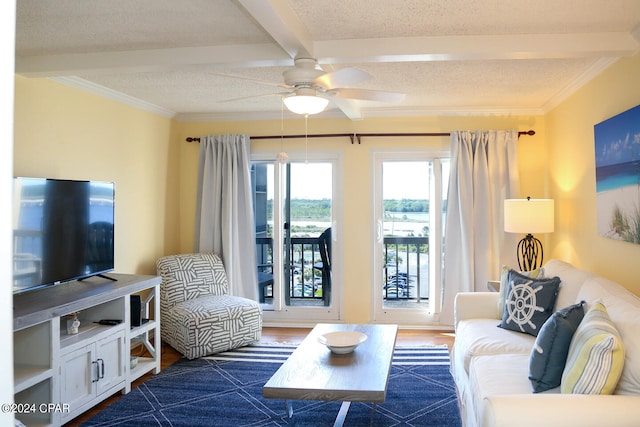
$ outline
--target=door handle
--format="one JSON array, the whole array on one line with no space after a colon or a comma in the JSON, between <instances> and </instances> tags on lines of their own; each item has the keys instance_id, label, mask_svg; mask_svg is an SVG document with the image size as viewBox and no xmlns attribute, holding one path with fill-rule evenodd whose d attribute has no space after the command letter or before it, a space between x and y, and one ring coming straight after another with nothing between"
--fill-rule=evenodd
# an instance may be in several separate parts
<instances>
[{"instance_id":1,"label":"door handle","mask_svg":"<svg viewBox=\"0 0 640 427\"><path fill-rule=\"evenodd\" d=\"M99 379L103 379L104 377L105 366L104 365L104 360L101 358L100 358L96 360L98 360L100 364L99 370Z\"/></svg>"},{"instance_id":2,"label":"door handle","mask_svg":"<svg viewBox=\"0 0 640 427\"><path fill-rule=\"evenodd\" d=\"M92 365L95 365L95 379L92 380L92 383L98 382L100 377L100 373L99 366L97 361L92 361Z\"/></svg>"}]
</instances>

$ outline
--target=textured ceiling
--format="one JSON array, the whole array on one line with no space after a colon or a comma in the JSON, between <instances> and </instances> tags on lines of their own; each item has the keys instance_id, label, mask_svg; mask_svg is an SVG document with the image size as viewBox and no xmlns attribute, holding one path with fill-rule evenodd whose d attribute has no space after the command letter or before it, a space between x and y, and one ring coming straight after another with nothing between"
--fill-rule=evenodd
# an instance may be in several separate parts
<instances>
[{"instance_id":1,"label":"textured ceiling","mask_svg":"<svg viewBox=\"0 0 640 427\"><path fill-rule=\"evenodd\" d=\"M281 92L282 72L293 66L293 57L314 57L326 72L352 66L369 73L373 77L353 87L406 93L405 101L394 105L370 101L335 101L322 115L354 118L407 115L474 114L542 114L621 57L637 53L640 48L640 0L420 0L59 0L52 2L21 0L17 2L16 43L16 73L28 77L47 77L180 120L270 119L280 117L281 103L280 96L257 96ZM246 77L241 79L220 74Z\"/></svg>"},{"instance_id":2,"label":"textured ceiling","mask_svg":"<svg viewBox=\"0 0 640 427\"><path fill-rule=\"evenodd\" d=\"M464 35L544 34L630 31L639 23L640 1L565 0L508 1L500 0L449 0L445 1L411 0L342 1L320 2L316 0L294 0L289 2L293 10L306 25L314 40L339 40L365 38Z\"/></svg>"}]
</instances>

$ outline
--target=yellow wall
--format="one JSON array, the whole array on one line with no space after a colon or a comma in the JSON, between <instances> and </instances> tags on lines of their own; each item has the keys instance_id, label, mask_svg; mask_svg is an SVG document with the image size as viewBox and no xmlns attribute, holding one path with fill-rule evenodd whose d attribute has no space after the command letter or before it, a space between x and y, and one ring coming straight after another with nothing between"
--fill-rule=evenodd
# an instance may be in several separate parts
<instances>
[{"instance_id":1,"label":"yellow wall","mask_svg":"<svg viewBox=\"0 0 640 427\"><path fill-rule=\"evenodd\" d=\"M620 60L546 115L548 160L550 181L550 196L556 200L556 231L550 237L552 256L569 261L575 265L595 272L618 282L640 295L640 246L598 236L596 225L596 202L594 136L593 126L598 123L640 104L640 85L637 80L640 75L640 53L634 56Z\"/></svg>"},{"instance_id":2,"label":"yellow wall","mask_svg":"<svg viewBox=\"0 0 640 427\"><path fill-rule=\"evenodd\" d=\"M153 274L155 259L161 255L193 250L198 144L185 142L186 137L230 132L256 135L280 134L280 120L218 123L180 123L49 80L16 77L14 174L24 176L112 180L117 184L116 271ZM346 132L446 132L458 129L534 129L537 135L521 137L519 145L522 196L553 197L556 201L556 232L545 236L546 258L557 257L616 280L639 294L640 246L598 237L596 230L596 218L593 125L640 103L640 90L635 77L640 74L640 55L619 61L545 116L507 117L472 117L462 116L374 119L353 122L346 119L309 118L309 133ZM309 140L309 151L336 147L344 152L344 200L335 201L344 205L344 235L345 321L366 322L370 320L370 304L362 304L363 298L370 293L371 271L369 243L371 239L370 206L370 148L391 147L418 149L427 145L448 146L448 137L421 139L364 139L362 145L351 145L347 139ZM252 151L275 152L280 151L280 141L252 141ZM304 119L285 120L284 133L304 134ZM285 140L283 149L290 151L303 147L304 141Z\"/></svg>"},{"instance_id":3,"label":"yellow wall","mask_svg":"<svg viewBox=\"0 0 640 427\"><path fill-rule=\"evenodd\" d=\"M155 259L165 253L177 249L177 233L168 229L176 227L178 221L175 209L177 189L177 165L172 161L176 154L170 145L172 120L48 80L16 77L14 157L14 175L23 176L114 181L116 185L116 224L115 271L125 273L155 274Z\"/></svg>"},{"instance_id":4,"label":"yellow wall","mask_svg":"<svg viewBox=\"0 0 640 427\"><path fill-rule=\"evenodd\" d=\"M346 322L370 322L372 315L370 311L371 274L372 270L370 244L372 239L370 179L372 175L370 153L371 148L419 149L428 146L449 147L449 137L427 137L423 138L363 138L361 145L351 144L348 138L309 139L309 151L332 148L343 150L344 183L342 184L344 199L335 201L344 207L343 239L344 257L343 261L345 285L343 303ZM521 136L519 143L520 166L524 176L536 176L533 180L522 179L522 191L534 197L544 197L547 184L543 178L546 174L544 131L544 122L541 116L533 117L438 117L373 119L354 122L347 119L309 119L309 133L394 132L448 132L452 130L501 129L536 130L536 136ZM232 133L246 133L252 135L280 135L281 121L249 121L228 123L179 123L177 133L181 141L181 245L181 251L191 251L193 247L195 192L197 181L198 144L184 142L187 137L198 137L209 134ZM251 144L252 152L271 152L275 154L280 151L280 141L254 140ZM304 134L304 118L285 120L284 134ZM303 150L304 140L284 140L284 151Z\"/></svg>"}]
</instances>

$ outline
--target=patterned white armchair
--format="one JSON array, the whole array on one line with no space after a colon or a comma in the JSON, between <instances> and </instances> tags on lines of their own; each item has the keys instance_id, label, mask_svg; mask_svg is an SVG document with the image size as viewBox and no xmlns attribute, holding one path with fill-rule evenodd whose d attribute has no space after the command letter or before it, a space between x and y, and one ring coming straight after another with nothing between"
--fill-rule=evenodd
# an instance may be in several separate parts
<instances>
[{"instance_id":1,"label":"patterned white armchair","mask_svg":"<svg viewBox=\"0 0 640 427\"><path fill-rule=\"evenodd\" d=\"M162 279L160 290L161 316L161 334L163 340L188 358L192 359L255 343L261 339L262 319L262 311L260 305L255 301L240 297L228 295L228 284L225 269L220 256L209 253L165 256L157 261L157 270Z\"/></svg>"}]
</instances>

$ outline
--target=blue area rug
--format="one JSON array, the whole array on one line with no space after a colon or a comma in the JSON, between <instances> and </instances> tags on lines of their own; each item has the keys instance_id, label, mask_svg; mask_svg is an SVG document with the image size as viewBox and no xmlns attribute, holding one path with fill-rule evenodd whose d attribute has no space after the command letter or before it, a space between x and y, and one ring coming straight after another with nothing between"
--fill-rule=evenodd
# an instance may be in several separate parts
<instances>
[{"instance_id":1,"label":"blue area rug","mask_svg":"<svg viewBox=\"0 0 640 427\"><path fill-rule=\"evenodd\" d=\"M147 381L86 422L82 426L133 426L137 427L156 426L178 427L247 426L288 426L284 401L266 399L262 398L262 387L295 347L266 345L248 347L197 360L182 359ZM461 425L455 389L449 370L448 351L446 347L426 347L408 348L396 348L389 381L386 401L376 406L373 426L438 426L455 427ZM340 402L293 401L295 426L332 426L340 407ZM370 426L372 403L352 403L344 426Z\"/></svg>"}]
</instances>

